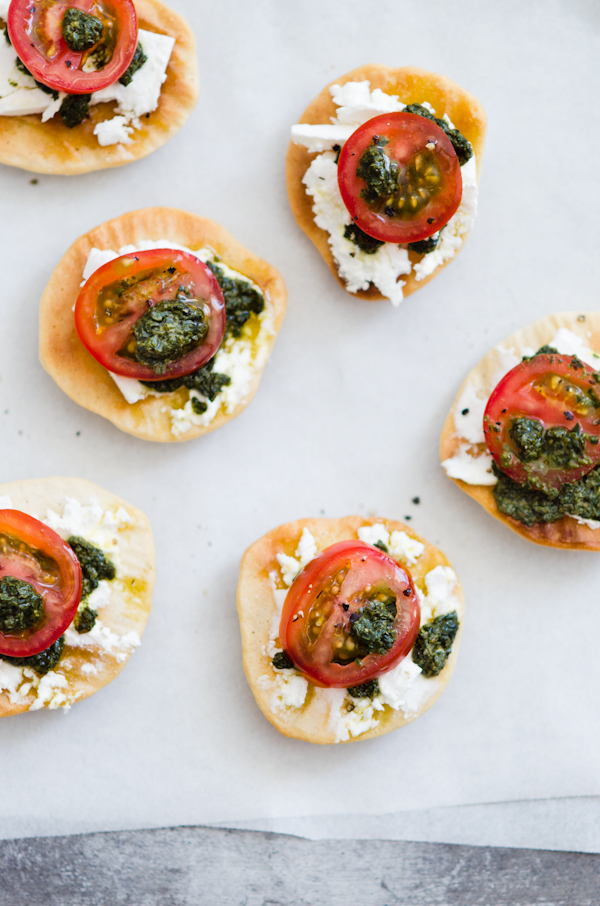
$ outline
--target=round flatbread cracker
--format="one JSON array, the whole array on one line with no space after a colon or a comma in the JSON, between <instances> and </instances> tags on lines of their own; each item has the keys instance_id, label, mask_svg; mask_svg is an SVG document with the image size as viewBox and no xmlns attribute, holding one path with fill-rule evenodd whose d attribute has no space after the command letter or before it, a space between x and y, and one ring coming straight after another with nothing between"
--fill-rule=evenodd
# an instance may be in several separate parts
<instances>
[{"instance_id":1,"label":"round flatbread cracker","mask_svg":"<svg viewBox=\"0 0 600 906\"><path fill-rule=\"evenodd\" d=\"M271 626L277 611L270 573L280 574L277 553L293 556L304 529L308 529L314 537L319 551L343 540L358 538L359 527L383 523L389 532L402 531L426 546L415 565L409 566L398 560L409 571L416 586L425 593L424 576L437 566L451 566L441 551L417 535L411 527L393 520L353 516L338 519L317 518L298 520L275 528L247 549L242 559L237 595L237 604L241 631L244 671L258 705L265 716L283 735L319 744L332 744L337 742L327 698L321 694L327 690L319 690L309 683L306 701L300 708L274 707L271 681L275 676L267 650L271 639ZM462 587L457 583L455 593L461 605L459 630L446 665L438 677L426 681L436 684L435 689L421 709L407 717L399 710L394 710L386 705L382 712L377 712L378 726L348 741L364 740L382 735L412 722L432 706L448 683L455 665L464 622L464 598ZM278 638L275 645L281 649Z\"/></svg>"},{"instance_id":2,"label":"round flatbread cracker","mask_svg":"<svg viewBox=\"0 0 600 906\"><path fill-rule=\"evenodd\" d=\"M195 38L185 19L158 0L135 0L139 28L176 38L157 109L142 120L142 128L133 130L132 143L102 147L93 133L97 123L115 116L115 103L101 103L90 108L90 118L72 129L67 128L58 114L43 124L40 115L14 116L0 116L0 163L43 174L74 175L127 164L147 156L171 139L185 123L198 100L199 84Z\"/></svg>"},{"instance_id":3,"label":"round flatbread cracker","mask_svg":"<svg viewBox=\"0 0 600 906\"><path fill-rule=\"evenodd\" d=\"M582 550L600 550L600 531L579 523L574 518L566 516L553 523L538 523L529 527L502 513L497 508L493 494L492 486L471 485L459 479L451 478L454 483L480 504L492 515L520 535L538 544L567 549ZM581 337L585 345L600 352L600 312L565 312L545 317L514 333L499 344L503 349L512 350L518 355L527 348L536 350L550 343L559 328L566 328ZM466 386L471 382L481 398L488 399L498 382L499 354L493 348L468 375L462 385L453 404L442 431L440 445L440 456L442 462L454 456L458 452L462 439L455 423L457 405ZM486 443L471 446L473 451L483 452L487 451Z\"/></svg>"},{"instance_id":4,"label":"round flatbread cracker","mask_svg":"<svg viewBox=\"0 0 600 906\"><path fill-rule=\"evenodd\" d=\"M327 124L338 109L333 102L329 89L334 84L342 85L350 81L369 81L372 89L378 88L388 94L397 95L404 104L430 102L440 117L446 112L453 123L472 144L476 156L478 180L480 175L487 121L482 105L474 96L446 77L415 67L393 67L369 64L357 68L331 82L307 107L298 123ZM290 142L286 163L286 175L289 201L298 224L315 245L341 286L346 290L346 284L340 276L328 242L329 234L316 225L312 209L313 199L306 193L302 178L316 154L310 152L304 147ZM405 297L422 287L437 275L448 262L420 281L416 280L414 272L401 278L406 281L403 291ZM373 301L386 299L372 283L368 289L352 293L363 299ZM423 256L411 251L408 256L413 264L420 260Z\"/></svg>"},{"instance_id":5,"label":"round flatbread cracker","mask_svg":"<svg viewBox=\"0 0 600 906\"><path fill-rule=\"evenodd\" d=\"M162 442L186 441L213 431L241 413L251 400L258 387L264 366L256 371L249 393L228 415L222 408L208 426L192 426L184 434L176 435L172 432L169 401L174 395L168 394L144 399L134 404L127 403L108 371L94 359L80 341L75 328L73 308L79 292L85 263L92 247L117 250L129 244L167 239L194 250L209 246L225 264L250 278L260 287L273 311L274 332L268 341L269 354L284 318L286 306L286 286L277 270L244 247L224 228L215 222L177 209L165 208L148 208L121 216L98 227L78 239L65 254L53 273L42 297L40 311L40 357L43 366L65 393L82 406L108 419L120 429L141 439Z\"/></svg>"},{"instance_id":6,"label":"round flatbread cracker","mask_svg":"<svg viewBox=\"0 0 600 906\"><path fill-rule=\"evenodd\" d=\"M155 563L154 544L149 520L143 512L115 495L85 480L74 478L48 478L9 482L0 486L0 497L10 496L12 507L40 519L45 518L48 508L62 516L66 497L73 498L85 506L95 501L105 510L116 511L122 506L133 520L119 529L118 544L118 577L110 582L111 595L109 604L101 609L99 620L114 633L123 636L133 632L141 637L150 614L155 576ZM67 696L69 704L88 697L112 681L124 667L133 650L120 649L117 657L97 645L84 648L65 645L64 652L55 670L66 678L67 686L62 690ZM30 692L24 700L11 702L7 693L0 693L0 717L9 716L29 710L36 702L36 693ZM0 660L0 667L7 662Z\"/></svg>"}]
</instances>

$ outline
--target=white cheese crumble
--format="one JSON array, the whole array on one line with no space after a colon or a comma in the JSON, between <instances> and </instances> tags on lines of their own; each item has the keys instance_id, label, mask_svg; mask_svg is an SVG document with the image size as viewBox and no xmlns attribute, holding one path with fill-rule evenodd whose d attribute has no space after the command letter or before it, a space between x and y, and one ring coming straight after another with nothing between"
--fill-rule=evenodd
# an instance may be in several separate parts
<instances>
[{"instance_id":1,"label":"white cheese crumble","mask_svg":"<svg viewBox=\"0 0 600 906\"><path fill-rule=\"evenodd\" d=\"M66 497L62 516L49 508L42 521L65 539L73 535L82 537L99 547L110 557L117 570L117 582L119 574L118 533L133 523L133 519L122 506L115 511L105 510L94 500L89 504L83 506L77 499ZM54 710L60 707L67 711L83 692L70 690L68 678L62 671L68 668L68 658L63 657L54 670L41 677L31 668L16 666L0 659L0 694L6 694L11 704L21 705L30 702L29 710L34 711L43 708ZM80 634L70 626L65 633L65 643L67 647L89 649L101 658L105 654L112 656L120 663L124 662L132 651L142 643L138 634L132 631L121 636L114 632L98 618L91 632ZM87 602L90 608L101 613L111 602L111 583L102 579L97 588L89 595ZM86 676L98 673L100 661L84 664L81 669ZM11 497L3 496L0 500L0 508L12 509ZM36 696L31 702L32 693Z\"/></svg>"},{"instance_id":2,"label":"white cheese crumble","mask_svg":"<svg viewBox=\"0 0 600 906\"><path fill-rule=\"evenodd\" d=\"M401 560L410 566L415 564L425 549L425 545L402 531L395 530L390 533L381 522L373 525L360 527L357 534L360 540L373 545L380 541L388 548L388 552L392 558Z\"/></svg>"},{"instance_id":3,"label":"white cheese crumble","mask_svg":"<svg viewBox=\"0 0 600 906\"><path fill-rule=\"evenodd\" d=\"M344 236L345 228L353 221L342 199L338 186L336 156L333 150L335 145L342 146L356 128L379 114L401 111L406 107L397 96L384 93L381 89L370 90L370 81L360 82L347 82L344 86L335 85L330 88L333 101L338 108L330 124L295 124L291 130L292 141L306 147L309 153L320 152L307 169L302 181L312 199L316 225L329 234L329 244L340 275L350 292L366 291L372 283L396 307L402 302L404 282L400 278L411 273L412 268L407 249L392 243L385 243L369 255ZM426 254L414 266L416 280L422 280L453 257L462 244L464 236L472 229L477 211L478 193L475 155L461 167L463 191L459 208L442 230L436 249ZM435 109L426 101L421 104L435 115ZM453 126L445 113L443 119Z\"/></svg>"},{"instance_id":4,"label":"white cheese crumble","mask_svg":"<svg viewBox=\"0 0 600 906\"><path fill-rule=\"evenodd\" d=\"M119 144L126 145L131 143L134 130L142 128L141 117L151 114L158 106L162 86L167 77L166 72L175 42L170 36L139 29L138 36L148 60L134 75L129 85L124 87L119 81L92 94L90 104L95 105L105 102L116 102L116 116L95 125L94 132L101 146ZM2 35L0 39L0 115L13 116L41 114L43 123L57 114L66 95L62 92L56 100L36 86L34 79L17 69L15 52ZM0 18L5 18L0 7Z\"/></svg>"},{"instance_id":5,"label":"white cheese crumble","mask_svg":"<svg viewBox=\"0 0 600 906\"><path fill-rule=\"evenodd\" d=\"M295 553L295 558L281 553L277 554L277 559L280 565L283 580L285 585L289 587L301 570L303 568L316 557L318 552L315 538L306 526L304 528Z\"/></svg>"},{"instance_id":6,"label":"white cheese crumble","mask_svg":"<svg viewBox=\"0 0 600 906\"><path fill-rule=\"evenodd\" d=\"M213 401L194 390L190 391L188 401L181 408L173 408L169 405L171 394L156 393L137 380L108 372L129 404L133 404L150 397L164 399L171 421L171 431L176 437L185 434L193 427L208 427L220 411L229 416L248 398L256 375L263 369L267 361L272 339L275 334L273 310L268 296L247 276L229 267L217 258L215 251L208 247L192 250L166 239L142 241L122 247L118 250L91 248L83 272L82 287L96 270L120 256L156 249L169 249L190 253L205 263L214 261L227 277L246 282L265 298L265 309L257 316L258 331L254 333L253 317L243 326L240 338L229 336L216 354L214 361L214 371L231 377L231 383L224 387ZM207 410L201 415L194 413L192 403L194 398L206 404Z\"/></svg>"}]
</instances>

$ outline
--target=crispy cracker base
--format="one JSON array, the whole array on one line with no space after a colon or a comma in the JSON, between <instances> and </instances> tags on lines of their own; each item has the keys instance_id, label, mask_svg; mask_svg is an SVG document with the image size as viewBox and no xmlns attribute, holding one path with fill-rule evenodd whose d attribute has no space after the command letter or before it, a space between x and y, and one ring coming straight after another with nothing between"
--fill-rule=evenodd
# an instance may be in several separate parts
<instances>
[{"instance_id":1,"label":"crispy cracker base","mask_svg":"<svg viewBox=\"0 0 600 906\"><path fill-rule=\"evenodd\" d=\"M72 309L78 296L84 265L92 247L117 250L128 244L135 244L142 240L159 240L167 238L176 243L195 250L208 245L232 268L250 277L270 300L274 313L275 336L282 325L286 306L286 293L284 281L275 269L242 246L228 231L215 222L177 209L165 208L148 208L121 216L98 227L78 239L65 254L53 273L42 297L40 311L40 358L43 366L65 393L82 406L108 419L120 429L141 439L162 442L186 441L210 432L236 417L249 403L257 389L263 371L257 372L249 395L229 416L221 410L208 427L193 426L184 434L175 437L171 431L168 398L148 398L134 404L127 403L108 372L89 354L77 336ZM271 349L275 340L274 336L269 340Z\"/></svg>"},{"instance_id":2,"label":"crispy cracker base","mask_svg":"<svg viewBox=\"0 0 600 906\"><path fill-rule=\"evenodd\" d=\"M337 108L332 100L329 88L336 83L342 85L349 81L371 81L371 90L378 88L389 94L397 95L404 104L421 103L425 100L431 103L440 118L446 112L453 123L470 140L475 152L479 180L487 122L487 117L481 104L474 96L446 77L415 67L393 67L369 64L357 68L331 82L308 106L298 122L314 124L329 123ZM290 141L286 162L286 176L289 201L298 224L315 245L341 286L346 290L346 283L340 278L328 241L328 233L316 225L312 209L313 199L306 193L302 179L314 156L305 148ZM413 272L400 278L406 281L403 296L407 296L429 283L449 261L425 279L417 281ZM352 294L369 301L386 299L372 284L368 289ZM409 251L410 260L414 264L424 256Z\"/></svg>"},{"instance_id":3,"label":"crispy cracker base","mask_svg":"<svg viewBox=\"0 0 600 906\"><path fill-rule=\"evenodd\" d=\"M43 174L74 175L126 164L142 158L156 150L176 134L183 125L197 102L199 91L198 69L194 36L185 19L157 0L135 0L139 28L168 35L176 40L157 109L143 120L142 130L135 130L132 144L101 147L93 131L96 124L115 115L115 103L98 104L90 109L90 118L72 130L67 128L58 114L46 123L42 123L40 114L16 117L0 116L0 163Z\"/></svg>"},{"instance_id":4,"label":"crispy cracker base","mask_svg":"<svg viewBox=\"0 0 600 906\"><path fill-rule=\"evenodd\" d=\"M268 645L271 622L276 609L268 574L275 570L279 576L278 552L293 555L305 526L312 533L320 551L339 541L357 537L357 529L362 526L383 523L389 531L401 530L425 544L425 551L414 566L409 568L414 582L424 591L423 576L437 565L450 566L448 560L440 550L417 535L411 527L393 520L353 516L339 519L303 519L283 525L273 530L252 545L245 553L242 560L237 595L237 604L241 630L244 671L258 705L265 716L283 735L318 744L335 744L335 734L329 727L329 709L317 702L311 685L304 705L300 708L273 711L270 706L271 692L260 685L257 680L266 675L272 679L271 659L264 652ZM378 715L378 727L350 741L364 740L382 735L413 721L432 706L447 685L454 668L463 627L462 617L459 631L447 663L437 680L439 687L419 713L407 719L403 714L388 707ZM459 583L457 593L464 607L463 591Z\"/></svg>"},{"instance_id":5,"label":"crispy cracker base","mask_svg":"<svg viewBox=\"0 0 600 906\"><path fill-rule=\"evenodd\" d=\"M481 505L493 516L504 523L516 533L538 544L567 549L584 550L600 550L600 532L578 523L575 519L566 516L554 523L545 524L541 523L529 527L501 513L497 508L491 487L470 485L458 479L451 479L458 486ZM498 345L508 349L514 348L515 353L527 346L537 349L549 343L560 327L567 328L582 337L589 347L600 350L600 312L565 312L545 317L514 333ZM481 390L481 396L489 396L495 386L494 375L499 365L495 351L491 350L467 376L458 393L442 430L440 445L441 461L451 458L457 451L461 441L456 432L454 414L459 399L466 385L471 381ZM483 443L480 450L487 449Z\"/></svg>"},{"instance_id":6,"label":"crispy cracker base","mask_svg":"<svg viewBox=\"0 0 600 906\"><path fill-rule=\"evenodd\" d=\"M143 512L115 495L85 480L74 478L46 478L11 482L0 485L0 496L9 495L14 508L43 519L49 507L62 515L66 495L74 498L83 504L89 504L94 498L103 508L116 510L122 505L135 521L121 532L119 542L120 576L123 586L121 590L113 585L110 604L101 611L100 620L112 630L121 636L133 630L142 636L150 613L155 576L154 555L154 544L149 520ZM91 695L112 681L122 670L129 656L121 663L115 657L98 649L93 651L66 646L59 668L69 679L69 694L78 693L78 701ZM11 704L7 695L0 693L0 717L9 716L26 711L36 699L32 694L26 704ZM98 667L98 673L87 675L80 670L87 663L92 663ZM67 670L60 666L67 659L73 666Z\"/></svg>"}]
</instances>

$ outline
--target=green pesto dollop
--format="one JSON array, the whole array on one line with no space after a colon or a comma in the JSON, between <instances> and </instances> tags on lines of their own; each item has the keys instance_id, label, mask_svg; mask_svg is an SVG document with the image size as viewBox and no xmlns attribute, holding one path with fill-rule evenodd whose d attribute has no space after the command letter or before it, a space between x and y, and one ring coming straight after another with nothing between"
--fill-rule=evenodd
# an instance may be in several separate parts
<instances>
[{"instance_id":1,"label":"green pesto dollop","mask_svg":"<svg viewBox=\"0 0 600 906\"><path fill-rule=\"evenodd\" d=\"M142 66L146 63L148 58L143 49L142 44L138 42L133 58L128 68L118 81L125 86L128 86L131 82L134 76Z\"/></svg>"},{"instance_id":2,"label":"green pesto dollop","mask_svg":"<svg viewBox=\"0 0 600 906\"><path fill-rule=\"evenodd\" d=\"M59 662L63 653L65 641L64 636L62 636L45 650L35 655L20 658L1 655L0 659L7 661L15 666L32 668L40 675L44 675L53 670Z\"/></svg>"},{"instance_id":3,"label":"green pesto dollop","mask_svg":"<svg viewBox=\"0 0 600 906\"><path fill-rule=\"evenodd\" d=\"M177 378L154 382L146 381L141 383L158 393L171 393L182 387L196 391L204 396L212 402L226 385L227 387L231 382L231 378L227 375L214 372L214 357L205 365L190 374ZM200 400L193 398L197 404L202 404ZM207 409L203 409L199 414Z\"/></svg>"},{"instance_id":4,"label":"green pesto dollop","mask_svg":"<svg viewBox=\"0 0 600 906\"><path fill-rule=\"evenodd\" d=\"M64 98L59 111L64 124L68 128L73 128L81 124L85 119L89 117L89 105L91 98L91 94L83 95L68 95Z\"/></svg>"},{"instance_id":5,"label":"green pesto dollop","mask_svg":"<svg viewBox=\"0 0 600 906\"><path fill-rule=\"evenodd\" d=\"M384 243L383 241L373 238L359 228L357 224L353 222L345 227L344 233L344 237L354 243L359 249L367 254L374 254Z\"/></svg>"},{"instance_id":6,"label":"green pesto dollop","mask_svg":"<svg viewBox=\"0 0 600 906\"><path fill-rule=\"evenodd\" d=\"M411 104L404 107L404 112L416 114L434 122L446 133L452 144L457 155L461 167L473 156L473 149L470 143L458 129L451 128L445 120L437 118L421 105L417 104Z\"/></svg>"},{"instance_id":7,"label":"green pesto dollop","mask_svg":"<svg viewBox=\"0 0 600 906\"><path fill-rule=\"evenodd\" d=\"M104 28L100 18L76 8L68 8L64 15L62 23L62 31L65 41L70 49L75 52L82 52L91 48L99 41L102 36Z\"/></svg>"},{"instance_id":8,"label":"green pesto dollop","mask_svg":"<svg viewBox=\"0 0 600 906\"><path fill-rule=\"evenodd\" d=\"M380 690L378 680L376 679L367 682L363 684L348 688L348 694L354 698L373 698L377 696Z\"/></svg>"},{"instance_id":9,"label":"green pesto dollop","mask_svg":"<svg viewBox=\"0 0 600 906\"><path fill-rule=\"evenodd\" d=\"M208 322L203 310L191 302L180 292L175 300L164 300L153 306L138 319L132 328L136 341L135 358L139 362L150 366L156 374L164 374L168 365L178 360L202 343L208 332Z\"/></svg>"},{"instance_id":10,"label":"green pesto dollop","mask_svg":"<svg viewBox=\"0 0 600 906\"><path fill-rule=\"evenodd\" d=\"M76 631L80 634L85 634L90 632L94 627L99 613L86 604L79 609L74 619L73 624Z\"/></svg>"},{"instance_id":11,"label":"green pesto dollop","mask_svg":"<svg viewBox=\"0 0 600 906\"><path fill-rule=\"evenodd\" d=\"M450 654L459 626L458 612L454 611L435 618L420 629L412 652L413 661L422 669L423 676L431 678L439 675L444 667Z\"/></svg>"},{"instance_id":12,"label":"green pesto dollop","mask_svg":"<svg viewBox=\"0 0 600 906\"><path fill-rule=\"evenodd\" d=\"M294 664L285 651L282 651L275 654L272 660L272 664L274 668L279 670L290 669L294 668Z\"/></svg>"},{"instance_id":13,"label":"green pesto dollop","mask_svg":"<svg viewBox=\"0 0 600 906\"><path fill-rule=\"evenodd\" d=\"M44 615L44 605L43 598L30 583L10 576L6 576L0 580L0 631L7 633L22 631L32 628Z\"/></svg>"},{"instance_id":14,"label":"green pesto dollop","mask_svg":"<svg viewBox=\"0 0 600 906\"><path fill-rule=\"evenodd\" d=\"M5 39L8 44L8 45L12 46L12 43L9 34L7 25L5 25L4 30L4 35Z\"/></svg>"},{"instance_id":15,"label":"green pesto dollop","mask_svg":"<svg viewBox=\"0 0 600 906\"><path fill-rule=\"evenodd\" d=\"M389 143L385 138L375 135L370 146L362 154L355 174L366 182L366 186L360 193L367 203L373 205L394 194L398 187L399 169L397 162L388 157L383 149L385 145Z\"/></svg>"},{"instance_id":16,"label":"green pesto dollop","mask_svg":"<svg viewBox=\"0 0 600 906\"><path fill-rule=\"evenodd\" d=\"M585 445L588 440L594 445L598 445L598 437L583 432L579 423L570 430L562 426L552 426L546 430L540 420L523 417L514 419L508 432L515 445L518 458L525 464L541 460L551 469L573 469L592 464L585 450ZM510 449L506 448L502 454L502 466L507 469L510 465L512 458ZM536 487L535 474L530 476L530 486Z\"/></svg>"},{"instance_id":17,"label":"green pesto dollop","mask_svg":"<svg viewBox=\"0 0 600 906\"><path fill-rule=\"evenodd\" d=\"M386 597L386 601L373 600L350 616L350 634L358 646L357 658L361 658L371 653L384 653L392 648L396 637L396 632L393 626L397 613L396 598L391 595Z\"/></svg>"},{"instance_id":18,"label":"green pesto dollop","mask_svg":"<svg viewBox=\"0 0 600 906\"><path fill-rule=\"evenodd\" d=\"M426 254L432 252L437 247L440 236L439 232L425 239L414 242L408 244L408 249L419 254Z\"/></svg>"},{"instance_id":19,"label":"green pesto dollop","mask_svg":"<svg viewBox=\"0 0 600 906\"><path fill-rule=\"evenodd\" d=\"M240 337L243 326L248 321L252 314L260 314L264 310L265 300L261 293L246 281L227 276L217 263L208 261L207 265L214 275L223 293L226 307L226 328L224 340L229 334L235 338Z\"/></svg>"},{"instance_id":20,"label":"green pesto dollop","mask_svg":"<svg viewBox=\"0 0 600 906\"><path fill-rule=\"evenodd\" d=\"M492 462L492 469L498 480L493 489L494 498L499 511L528 526L538 523L552 523L566 515L579 516L580 518L600 521L600 472L598 466L576 481L565 485L553 496L529 486L517 484Z\"/></svg>"},{"instance_id":21,"label":"green pesto dollop","mask_svg":"<svg viewBox=\"0 0 600 906\"><path fill-rule=\"evenodd\" d=\"M86 598L98 587L100 580L113 580L116 576L116 569L113 563L106 556L103 551L88 541L78 536L71 536L67 542L74 552L81 565L83 578L82 599Z\"/></svg>"}]
</instances>

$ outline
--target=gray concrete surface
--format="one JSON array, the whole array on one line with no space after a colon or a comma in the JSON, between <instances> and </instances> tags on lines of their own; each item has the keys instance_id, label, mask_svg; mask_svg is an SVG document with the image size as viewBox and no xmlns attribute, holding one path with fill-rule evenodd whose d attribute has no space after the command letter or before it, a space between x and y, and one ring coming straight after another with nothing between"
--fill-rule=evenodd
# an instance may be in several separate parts
<instances>
[{"instance_id":1,"label":"gray concrete surface","mask_svg":"<svg viewBox=\"0 0 600 906\"><path fill-rule=\"evenodd\" d=\"M0 844L0 905L5 906L206 906L408 906L574 906L592 906L600 901L600 855L392 841L329 840L317 842L267 833L203 828L196 827L4 841Z\"/></svg>"}]
</instances>

